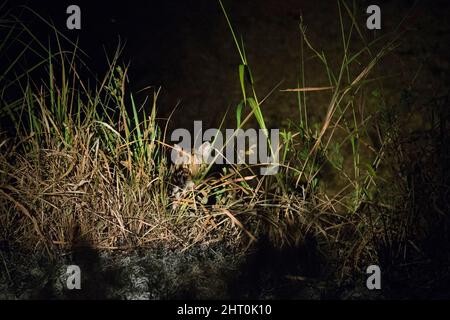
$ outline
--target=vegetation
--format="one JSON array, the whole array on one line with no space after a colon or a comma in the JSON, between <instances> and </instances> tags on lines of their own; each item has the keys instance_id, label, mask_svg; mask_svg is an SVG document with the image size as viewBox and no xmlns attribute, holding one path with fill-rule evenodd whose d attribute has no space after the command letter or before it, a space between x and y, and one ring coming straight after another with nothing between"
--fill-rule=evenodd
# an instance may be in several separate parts
<instances>
[{"instance_id":1,"label":"vegetation","mask_svg":"<svg viewBox=\"0 0 450 320\"><path fill-rule=\"evenodd\" d=\"M448 261L448 227L448 166L439 165L448 161L448 127L442 100L426 101L436 110L429 122L426 140L416 143L404 124L413 103L421 98L412 87L404 89L395 111L386 99L378 63L399 44L400 28L387 36L368 41L359 26L353 9L344 1L339 1L342 48L341 61L336 65L309 40L306 25L300 24L302 47L300 58L302 67L312 58L320 61L329 80L327 87L308 87L305 74L298 74L299 86L285 92L298 95L298 119L291 119L289 126L282 128L279 173L273 176L259 176L254 166L227 166L220 176L205 174L181 205L173 208L170 193L173 170L168 155L172 147L167 138L167 126L161 121L157 121L157 100L160 89L139 106L127 86L128 68L120 63L120 47L108 61L109 69L102 78L95 80L84 63L82 49L55 29L50 43L41 42L20 20L10 16L2 17L2 34L6 35L0 47L0 54L7 56L10 49L22 48L0 75L1 100L0 159L0 238L9 245L40 251L50 256L84 243L98 249L130 249L163 243L176 249L219 242L238 251L245 250L262 238L268 238L275 248L302 246L306 237L314 238L319 252L337 262L336 277L343 279L365 270L366 265L379 264L391 269L408 263L411 268L435 255L441 261ZM243 99L236 107L236 127L245 127L253 116L261 129L268 129L262 106L265 100L258 96L243 41L239 38L223 5L219 0L241 61L238 70ZM319 126L310 118L308 94L321 94L329 98L327 112ZM25 60L34 64L21 66Z\"/></svg>"}]
</instances>

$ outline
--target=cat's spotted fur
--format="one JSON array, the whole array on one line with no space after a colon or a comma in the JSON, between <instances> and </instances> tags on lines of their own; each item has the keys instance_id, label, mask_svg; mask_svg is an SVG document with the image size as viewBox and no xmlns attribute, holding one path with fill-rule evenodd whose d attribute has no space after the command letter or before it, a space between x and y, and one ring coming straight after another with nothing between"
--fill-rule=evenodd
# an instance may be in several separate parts
<instances>
[{"instance_id":1,"label":"cat's spotted fur","mask_svg":"<svg viewBox=\"0 0 450 320\"><path fill-rule=\"evenodd\" d=\"M182 199L185 198L188 193L194 190L195 186L194 180L203 173L207 166L206 159L208 159L211 149L209 142L205 142L197 149L193 149L193 151L189 153L178 145L175 145L172 153L172 161L174 162L172 178L172 190L171 195L173 203L172 207L175 209L179 206Z\"/></svg>"}]
</instances>

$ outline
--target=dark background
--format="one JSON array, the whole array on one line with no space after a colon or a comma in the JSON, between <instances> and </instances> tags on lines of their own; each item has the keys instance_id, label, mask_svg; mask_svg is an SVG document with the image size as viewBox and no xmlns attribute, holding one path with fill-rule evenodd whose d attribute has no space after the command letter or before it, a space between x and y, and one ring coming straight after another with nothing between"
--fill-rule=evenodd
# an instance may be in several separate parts
<instances>
[{"instance_id":1,"label":"dark background","mask_svg":"<svg viewBox=\"0 0 450 320\"><path fill-rule=\"evenodd\" d=\"M87 63L96 75L102 77L108 68L106 57L111 57L119 43L125 46L122 56L123 64L130 64L129 79L131 88L141 103L147 95L152 95L153 88L162 88L158 106L160 117L167 117L179 101L179 108L172 120L173 127L191 127L194 120L204 120L204 126L216 127L229 107L232 115L241 98L237 69L240 60L218 1L210 0L182 1L131 1L127 2L85 1L8 1L4 10L9 7L17 7L23 4L28 6L50 21L67 36L74 41L78 40L79 47L88 54ZM302 14L311 42L330 57L330 61L338 63L342 55L338 9L335 1L316 1L306 0L228 1L223 2L237 33L242 35L260 100L275 88L281 89L297 87L300 72L300 44L299 19ZM445 1L423 1L417 3L410 23L404 25L411 28L405 39L403 51L384 63L385 73L400 75L392 83L394 92L403 80L411 80L411 74L418 66L418 60L431 56L430 63L444 64L443 72L448 69L446 40L449 36L449 25L446 14L450 5ZM272 127L283 127L289 119L294 120L298 118L296 95L283 93L275 90L263 106L263 112ZM367 32L368 40L391 31L409 11L416 1L379 1L382 13L382 29L379 33ZM325 71L309 52L306 56L306 79L309 86L328 85ZM81 7L82 30L66 30L66 9L72 3ZM326 95L311 95L310 99L313 120L321 121L329 99ZM43 39L47 38L51 30L41 21L28 13L19 16L33 26L33 30ZM370 1L357 1L361 18L366 17L365 10ZM441 76L430 70L430 77Z\"/></svg>"},{"instance_id":2,"label":"dark background","mask_svg":"<svg viewBox=\"0 0 450 320\"><path fill-rule=\"evenodd\" d=\"M210 0L182 1L130 1L126 2L94 1L30 1L8 1L3 10L15 7L15 12L20 12L20 5L26 5L41 15L72 40L78 41L79 47L87 53L86 61L94 74L101 78L108 68L106 56L111 57L119 44L126 45L121 58L124 63L130 66L128 75L132 91L140 103L157 88L162 88L158 103L159 117L167 117L178 102L180 107L172 119L172 127L192 127L193 120L204 120L204 127L217 127L226 111L230 107L229 128L234 125L234 109L241 99L237 70L240 60L218 1ZM245 1L223 0L236 32L244 41L258 94L261 99L274 89L295 88L300 76L300 42L299 21L302 14L311 43L328 55L330 62L338 65L342 55L338 8L335 1L287 0ZM445 80L448 69L448 46L450 30L448 21L449 3L445 1L378 1L382 14L382 30L378 32L365 31L368 40L392 31L415 4L414 12L404 26L408 31L399 50L391 57L382 62L383 75L397 77L386 85L387 95L392 91L392 97L409 81L424 59L428 65L422 70L423 83L437 82L441 84ZM296 120L298 116L296 95L283 93L276 89L263 105L262 110L270 126L283 128L289 120ZM328 86L326 71L308 51L305 57L306 86ZM326 94L309 96L312 121L321 122L330 98ZM66 8L71 4L78 4L81 9L82 30L66 30ZM18 15L32 26L32 30L44 41L52 31L40 20L26 12ZM366 17L365 10L371 1L356 1L361 20Z\"/></svg>"}]
</instances>

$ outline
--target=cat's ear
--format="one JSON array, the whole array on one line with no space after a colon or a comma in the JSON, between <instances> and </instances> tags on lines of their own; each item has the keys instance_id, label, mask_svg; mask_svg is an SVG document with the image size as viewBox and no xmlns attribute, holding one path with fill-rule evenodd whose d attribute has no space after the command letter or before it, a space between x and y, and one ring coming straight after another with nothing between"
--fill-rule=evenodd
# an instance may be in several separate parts
<instances>
[{"instance_id":1,"label":"cat's ear","mask_svg":"<svg viewBox=\"0 0 450 320\"><path fill-rule=\"evenodd\" d=\"M210 156L212 149L212 148L211 144L207 141L206 141L198 148L198 152L201 157L203 161L203 162L207 162Z\"/></svg>"},{"instance_id":2,"label":"cat's ear","mask_svg":"<svg viewBox=\"0 0 450 320\"><path fill-rule=\"evenodd\" d=\"M172 150L171 155L171 159L173 163L177 165L190 163L189 162L189 156L185 150L183 150L183 148L177 144L175 144Z\"/></svg>"}]
</instances>

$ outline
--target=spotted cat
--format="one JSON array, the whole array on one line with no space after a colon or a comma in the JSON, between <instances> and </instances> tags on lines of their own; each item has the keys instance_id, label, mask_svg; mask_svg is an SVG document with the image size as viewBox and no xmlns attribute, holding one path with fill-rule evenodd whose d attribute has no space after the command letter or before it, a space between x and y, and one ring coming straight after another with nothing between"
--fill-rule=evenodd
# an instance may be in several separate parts
<instances>
[{"instance_id":1,"label":"spotted cat","mask_svg":"<svg viewBox=\"0 0 450 320\"><path fill-rule=\"evenodd\" d=\"M208 166L206 162L211 152L211 146L209 142L205 142L197 149L194 148L190 153L175 143L172 153L172 160L174 164L172 178L172 190L171 195L173 203L172 205L173 209L176 209L189 192L194 190L195 186L195 179L202 175Z\"/></svg>"}]
</instances>

